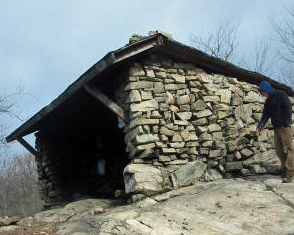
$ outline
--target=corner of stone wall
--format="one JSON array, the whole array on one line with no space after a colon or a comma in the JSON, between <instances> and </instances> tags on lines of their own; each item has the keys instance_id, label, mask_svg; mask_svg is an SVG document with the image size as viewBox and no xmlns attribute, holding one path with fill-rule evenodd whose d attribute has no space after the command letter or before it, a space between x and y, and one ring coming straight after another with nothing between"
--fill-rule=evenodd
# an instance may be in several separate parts
<instances>
[{"instance_id":1,"label":"corner of stone wall","mask_svg":"<svg viewBox=\"0 0 294 235\"><path fill-rule=\"evenodd\" d=\"M129 156L130 162L124 172L126 191L130 194L144 194L149 195L192 184L198 180L211 181L226 177L244 176L263 173L276 173L279 169L279 163L273 152L273 132L266 129L258 140L251 135L261 117L264 101L258 91L257 86L239 81L235 78L209 73L191 64L180 63L152 54L149 58L133 62L129 69L129 74L124 89L127 98L123 101L125 112L128 118L125 128L125 136L126 150ZM169 182L162 185L162 181Z\"/></svg>"},{"instance_id":2,"label":"corner of stone wall","mask_svg":"<svg viewBox=\"0 0 294 235\"><path fill-rule=\"evenodd\" d=\"M35 145L37 150L40 154L36 159L39 184L40 192L41 199L45 201L44 208L49 207L57 206L63 202L62 189L60 184L59 171L58 165L55 159L57 153L54 145L48 136L47 136L42 132L38 132L34 135L36 136L36 141Z\"/></svg>"}]
</instances>

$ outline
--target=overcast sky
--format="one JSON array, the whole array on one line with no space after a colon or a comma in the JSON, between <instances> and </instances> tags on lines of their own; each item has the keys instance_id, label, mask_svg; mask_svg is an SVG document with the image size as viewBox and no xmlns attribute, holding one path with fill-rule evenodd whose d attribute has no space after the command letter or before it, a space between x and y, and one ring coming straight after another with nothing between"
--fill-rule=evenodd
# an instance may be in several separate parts
<instances>
[{"instance_id":1,"label":"overcast sky","mask_svg":"<svg viewBox=\"0 0 294 235\"><path fill-rule=\"evenodd\" d=\"M125 45L131 35L135 33L147 36L149 30L161 30L170 32L175 40L188 44L190 34L199 32L204 29L210 29L218 25L220 20L229 20L239 24L238 35L239 46L244 53L249 52L256 38L265 35L271 35L272 30L269 19L273 18L279 20L285 7L293 5L292 0L158 0L61 0L0 0L0 88L8 93L13 91L15 87L21 85L24 91L31 95L22 95L15 111L20 114L22 119L26 120L54 99L92 65L99 60L107 53ZM20 125L21 121L14 119L7 122L9 126L8 134ZM17 149L19 145L13 145Z\"/></svg>"}]
</instances>

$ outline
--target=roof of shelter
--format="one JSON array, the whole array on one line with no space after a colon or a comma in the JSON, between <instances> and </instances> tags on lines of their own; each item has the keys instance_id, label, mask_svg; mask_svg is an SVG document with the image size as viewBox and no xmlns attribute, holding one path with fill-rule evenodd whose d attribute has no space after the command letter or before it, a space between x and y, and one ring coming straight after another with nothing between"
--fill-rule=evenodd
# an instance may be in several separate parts
<instances>
[{"instance_id":1,"label":"roof of shelter","mask_svg":"<svg viewBox=\"0 0 294 235\"><path fill-rule=\"evenodd\" d=\"M38 130L40 121L51 113L63 103L70 99L72 97L87 84L94 79L99 79L102 73L108 72L112 68L117 65L124 63L130 59L147 52L155 51L172 57L185 62L190 63L214 73L218 73L229 76L238 78L238 79L249 83L258 85L261 81L266 80L268 81L276 88L285 90L289 95L293 96L294 94L293 90L289 87L266 76L259 73L243 69L229 62L223 60L219 58L213 57L194 48L180 43L161 33L157 33L148 37L144 37L138 41L134 42L107 54L83 74L60 95L48 105L43 108L28 120L6 137L7 143Z\"/></svg>"}]
</instances>

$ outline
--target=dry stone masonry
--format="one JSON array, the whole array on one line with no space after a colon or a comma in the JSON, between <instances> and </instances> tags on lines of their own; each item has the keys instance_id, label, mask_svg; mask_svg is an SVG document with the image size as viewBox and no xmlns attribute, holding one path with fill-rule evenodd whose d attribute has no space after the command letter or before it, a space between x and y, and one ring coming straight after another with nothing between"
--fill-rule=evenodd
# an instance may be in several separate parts
<instances>
[{"instance_id":1,"label":"dry stone masonry","mask_svg":"<svg viewBox=\"0 0 294 235\"><path fill-rule=\"evenodd\" d=\"M193 184L197 181L212 181L224 178L270 173L275 174L280 171L280 164L274 154L273 139L273 131L266 128L258 139L251 134L262 115L264 100L258 92L258 87L224 75L211 73L188 63L181 63L163 55L154 53L129 62L112 77L115 84L111 99L123 108L125 120L120 119L116 124L117 117L112 113L114 119L104 121L107 138L102 134L101 129L83 129L65 122L53 130L47 129L36 132L36 148L39 154L36 158L42 197L48 207L64 201L73 200L83 195L112 197L115 191L125 188L126 193L135 201L148 196L154 195L177 188ZM97 160L105 159L107 163L107 171L105 175L100 175L96 173ZM133 43L140 38L134 36L129 43ZM110 141L107 145L102 144L104 140ZM294 107L294 98L290 99ZM116 131L110 131L114 125ZM91 105L84 107L91 109ZM99 102L95 100L90 102ZM101 112L102 116L106 114Z\"/></svg>"},{"instance_id":2,"label":"dry stone masonry","mask_svg":"<svg viewBox=\"0 0 294 235\"><path fill-rule=\"evenodd\" d=\"M254 174L271 173L279 173L280 165L273 153L273 131L266 129L258 139L250 134L255 130L257 122L261 119L264 100L258 92L258 87L221 74L213 74L196 67L192 64L178 63L160 56L151 55L149 59L142 59L131 64L124 88L124 94L117 94L119 99L128 118L124 129L126 148L131 163L124 170L125 185L127 193L139 195L150 195L169 190L173 188L189 185L198 180L211 181L236 175L245 176ZM291 97L293 107L294 101Z\"/></svg>"}]
</instances>

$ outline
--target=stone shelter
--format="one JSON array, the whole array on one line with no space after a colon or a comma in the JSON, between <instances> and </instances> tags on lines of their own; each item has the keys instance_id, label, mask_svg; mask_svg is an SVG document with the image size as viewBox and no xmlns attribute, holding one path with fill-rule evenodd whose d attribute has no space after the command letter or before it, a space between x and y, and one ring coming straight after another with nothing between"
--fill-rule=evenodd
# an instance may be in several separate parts
<instances>
[{"instance_id":1,"label":"stone shelter","mask_svg":"<svg viewBox=\"0 0 294 235\"><path fill-rule=\"evenodd\" d=\"M155 31L144 37L134 35L124 47L109 53L82 75L59 96L9 135L7 141L17 140L35 156L37 164L41 195L48 206L75 199L84 195L95 197L113 197L116 190L123 190L135 200L146 196L168 191L174 188L190 185L199 180L211 181L226 177L245 176L256 174L277 173L280 167L278 160L273 154L272 131L267 128L258 139L251 135L261 117L264 100L259 93L257 85L264 80L269 81L275 88L285 90L294 106L293 90L289 87L261 74L243 69L228 62L208 55L196 49L173 40L169 34ZM35 132L36 140L35 148L29 145L22 137Z\"/></svg>"}]
</instances>

